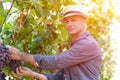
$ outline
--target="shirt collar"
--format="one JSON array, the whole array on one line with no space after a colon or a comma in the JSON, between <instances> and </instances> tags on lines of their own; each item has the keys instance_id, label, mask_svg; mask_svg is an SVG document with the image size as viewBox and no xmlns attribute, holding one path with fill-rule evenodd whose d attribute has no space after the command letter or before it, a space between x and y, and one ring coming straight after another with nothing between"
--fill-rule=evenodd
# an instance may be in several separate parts
<instances>
[{"instance_id":1,"label":"shirt collar","mask_svg":"<svg viewBox=\"0 0 120 80\"><path fill-rule=\"evenodd\" d=\"M87 31L84 31L78 38L77 40L72 43L73 44L82 39L86 38L89 34Z\"/></svg>"}]
</instances>

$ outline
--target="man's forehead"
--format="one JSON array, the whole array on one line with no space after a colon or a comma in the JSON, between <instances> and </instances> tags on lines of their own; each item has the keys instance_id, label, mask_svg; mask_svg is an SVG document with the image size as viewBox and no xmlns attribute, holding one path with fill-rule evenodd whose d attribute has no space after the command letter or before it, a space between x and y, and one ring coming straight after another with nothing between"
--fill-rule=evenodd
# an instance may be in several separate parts
<instances>
[{"instance_id":1,"label":"man's forehead","mask_svg":"<svg viewBox=\"0 0 120 80\"><path fill-rule=\"evenodd\" d=\"M64 20L76 19L83 19L84 17L76 15L72 16L70 16L65 18Z\"/></svg>"}]
</instances>

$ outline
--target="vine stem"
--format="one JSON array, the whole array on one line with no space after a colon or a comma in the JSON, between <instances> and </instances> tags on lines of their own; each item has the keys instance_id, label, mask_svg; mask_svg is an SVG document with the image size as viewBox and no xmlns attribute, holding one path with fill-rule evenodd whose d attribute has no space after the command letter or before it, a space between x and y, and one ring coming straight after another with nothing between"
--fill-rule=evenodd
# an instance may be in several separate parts
<instances>
[{"instance_id":1,"label":"vine stem","mask_svg":"<svg viewBox=\"0 0 120 80\"><path fill-rule=\"evenodd\" d=\"M7 18L7 17L11 10L15 1L16 0L12 0L12 4L10 8L7 12L5 16L4 20L1 27L2 28Z\"/></svg>"},{"instance_id":2,"label":"vine stem","mask_svg":"<svg viewBox=\"0 0 120 80\"><path fill-rule=\"evenodd\" d=\"M15 46L23 40L29 35L36 29L37 29L42 22L47 18L45 16L38 25L27 34L15 44Z\"/></svg>"}]
</instances>

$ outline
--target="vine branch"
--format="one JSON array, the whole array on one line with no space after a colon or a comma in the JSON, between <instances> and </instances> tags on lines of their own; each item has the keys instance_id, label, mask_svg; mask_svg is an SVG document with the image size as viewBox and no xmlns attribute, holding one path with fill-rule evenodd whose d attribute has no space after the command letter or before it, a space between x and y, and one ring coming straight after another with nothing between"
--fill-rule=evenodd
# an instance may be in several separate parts
<instances>
[{"instance_id":1,"label":"vine branch","mask_svg":"<svg viewBox=\"0 0 120 80\"><path fill-rule=\"evenodd\" d=\"M7 12L5 16L4 20L1 27L2 28L7 18L7 17L11 10L15 1L16 0L12 0L12 4L10 8Z\"/></svg>"},{"instance_id":2,"label":"vine branch","mask_svg":"<svg viewBox=\"0 0 120 80\"><path fill-rule=\"evenodd\" d=\"M45 16L38 25L27 34L15 44L15 46L23 40L29 35L36 29L37 29L42 22L47 18Z\"/></svg>"}]
</instances>

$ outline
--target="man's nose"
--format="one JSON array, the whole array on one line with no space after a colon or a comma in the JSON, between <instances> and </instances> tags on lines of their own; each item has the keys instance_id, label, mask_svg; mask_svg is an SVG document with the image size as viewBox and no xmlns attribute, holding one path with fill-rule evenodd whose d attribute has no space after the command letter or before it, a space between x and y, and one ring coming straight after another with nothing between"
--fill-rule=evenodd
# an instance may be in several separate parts
<instances>
[{"instance_id":1,"label":"man's nose","mask_svg":"<svg viewBox=\"0 0 120 80\"><path fill-rule=\"evenodd\" d=\"M67 27L71 27L72 26L72 22L69 21L67 24Z\"/></svg>"}]
</instances>

